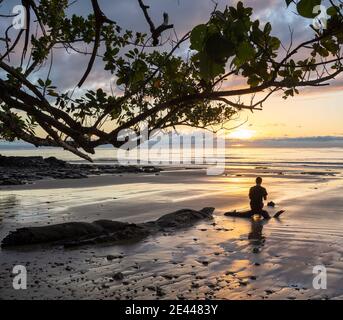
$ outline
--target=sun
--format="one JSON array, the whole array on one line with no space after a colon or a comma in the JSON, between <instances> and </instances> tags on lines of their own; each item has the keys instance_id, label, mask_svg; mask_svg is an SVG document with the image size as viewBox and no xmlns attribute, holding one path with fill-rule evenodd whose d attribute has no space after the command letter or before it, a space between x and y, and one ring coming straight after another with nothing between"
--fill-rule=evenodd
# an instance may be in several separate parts
<instances>
[{"instance_id":1,"label":"sun","mask_svg":"<svg viewBox=\"0 0 343 320\"><path fill-rule=\"evenodd\" d=\"M244 140L248 140L254 137L255 133L255 131L247 129L237 129L229 134L229 138L234 139Z\"/></svg>"}]
</instances>

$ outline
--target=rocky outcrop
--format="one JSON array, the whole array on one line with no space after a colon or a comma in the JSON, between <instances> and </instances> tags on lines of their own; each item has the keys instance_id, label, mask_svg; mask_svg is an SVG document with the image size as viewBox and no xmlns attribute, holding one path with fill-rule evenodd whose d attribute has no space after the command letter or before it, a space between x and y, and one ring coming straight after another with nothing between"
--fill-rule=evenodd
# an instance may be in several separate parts
<instances>
[{"instance_id":1,"label":"rocky outcrop","mask_svg":"<svg viewBox=\"0 0 343 320\"><path fill-rule=\"evenodd\" d=\"M0 155L0 186L8 186L21 185L48 178L57 179L84 179L92 175L118 174L127 173L156 173L162 171L158 168L154 167L123 166L117 165L104 165L82 164L72 164L56 158L52 157L44 159L43 157L6 157Z\"/></svg>"},{"instance_id":2,"label":"rocky outcrop","mask_svg":"<svg viewBox=\"0 0 343 320\"><path fill-rule=\"evenodd\" d=\"M42 158L44 157L8 157L0 155L0 167L6 167L11 168L15 167L20 168L27 168L41 166L46 166L49 164Z\"/></svg>"},{"instance_id":3,"label":"rocky outcrop","mask_svg":"<svg viewBox=\"0 0 343 320\"><path fill-rule=\"evenodd\" d=\"M180 228L188 226L192 226L196 222L202 220L211 218L214 212L214 208L205 208L200 211L196 211L187 209L178 211L164 216L157 220L156 223L159 226L163 228Z\"/></svg>"},{"instance_id":4,"label":"rocky outcrop","mask_svg":"<svg viewBox=\"0 0 343 320\"><path fill-rule=\"evenodd\" d=\"M202 220L207 219L211 219L215 208L205 208L199 211L187 209L182 210L166 215L155 221L139 224L133 224L114 221L102 220L91 223L77 222L61 224L50 226L26 228L22 228L10 233L2 242L2 247L6 248L31 245L40 244L47 244L62 245L69 247L107 242L116 243L126 241L140 240L149 235L163 231L169 228L176 230L182 228L189 227Z\"/></svg>"},{"instance_id":5,"label":"rocky outcrop","mask_svg":"<svg viewBox=\"0 0 343 320\"><path fill-rule=\"evenodd\" d=\"M95 242L101 242L101 240L113 241L137 239L145 236L148 234L143 228L133 224L104 220L91 223L76 222L70 223L66 223L57 225L41 227L23 228L11 233L3 240L2 245L4 248L8 247L50 243L63 244L71 246L75 243L83 244L94 241Z\"/></svg>"}]
</instances>

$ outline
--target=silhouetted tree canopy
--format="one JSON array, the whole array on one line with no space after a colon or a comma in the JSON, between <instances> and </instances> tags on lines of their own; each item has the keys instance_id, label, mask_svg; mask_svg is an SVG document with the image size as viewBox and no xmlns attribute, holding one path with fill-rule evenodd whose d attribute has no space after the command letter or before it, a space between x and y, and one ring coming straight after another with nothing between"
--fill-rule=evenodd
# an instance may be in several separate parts
<instances>
[{"instance_id":1,"label":"silhouetted tree canopy","mask_svg":"<svg viewBox=\"0 0 343 320\"><path fill-rule=\"evenodd\" d=\"M92 6L92 12L86 17L69 13L68 8L75 1L63 0L21 0L27 11L26 28L22 30L14 30L12 24L13 16L1 11L0 19L8 24L8 29L1 31L0 40L0 138L10 140L20 139L37 146L59 146L89 160L88 154L93 154L96 147L107 144L119 147L126 142L121 138L121 132L127 128L137 132L141 123L149 123L149 130L173 128L182 125L200 128L224 125L242 109L261 110L264 102L275 92L283 92L285 99L298 93L304 87L326 85L343 71L341 50L343 42L343 2L339 0L329 1L327 28L312 27L313 35L301 43L284 44L273 34L272 25L252 18L253 8L246 8L241 1L234 7L228 7L221 11L216 7L209 15L209 20L199 25L180 37L173 36L168 39L168 44L160 42L164 35L173 30L172 17L165 13L156 19L150 16L151 9L141 0L136 1L137 6L150 29L150 34L145 34L138 30L125 30L104 14L97 0L88 0ZM89 63L84 70L79 70L79 82L74 85L84 89L83 93L75 97L72 92L63 92L52 82L50 73L56 48L63 48L66 52L89 57ZM86 81L99 59L102 63L103 68L115 77L117 87L111 92L105 92L102 88L87 90ZM314 7L321 4L322 0L279 0L281 6L295 4L299 15L306 19L315 18ZM45 64L50 65L48 75L42 79L32 76ZM239 79L243 86L231 88L229 80L233 77ZM178 52L180 47L188 47L187 54L181 56ZM0 0L0 7L9 1ZM155 22L163 17L161 26ZM247 104L246 96L252 97Z\"/></svg>"}]
</instances>

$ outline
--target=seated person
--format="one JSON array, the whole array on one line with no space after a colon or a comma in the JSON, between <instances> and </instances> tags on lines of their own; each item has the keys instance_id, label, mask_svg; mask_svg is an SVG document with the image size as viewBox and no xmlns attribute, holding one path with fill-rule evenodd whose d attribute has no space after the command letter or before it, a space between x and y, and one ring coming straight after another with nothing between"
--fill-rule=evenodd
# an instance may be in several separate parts
<instances>
[{"instance_id":1,"label":"seated person","mask_svg":"<svg viewBox=\"0 0 343 320\"><path fill-rule=\"evenodd\" d=\"M269 219L271 218L267 212L263 210L264 205L263 200L267 200L267 196L268 196L267 190L263 187L262 188L262 183L263 181L261 177L256 178L256 186L252 187L250 190L249 194L251 210L252 214L255 215L255 214L262 215L264 219Z\"/></svg>"}]
</instances>

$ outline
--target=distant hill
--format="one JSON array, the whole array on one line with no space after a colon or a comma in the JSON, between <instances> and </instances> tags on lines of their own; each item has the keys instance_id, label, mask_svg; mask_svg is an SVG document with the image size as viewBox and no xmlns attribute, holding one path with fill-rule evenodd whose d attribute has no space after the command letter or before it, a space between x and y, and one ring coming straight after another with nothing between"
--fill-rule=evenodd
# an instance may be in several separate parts
<instances>
[{"instance_id":1,"label":"distant hill","mask_svg":"<svg viewBox=\"0 0 343 320\"><path fill-rule=\"evenodd\" d=\"M0 150L3 149L9 150L9 149L13 150L22 149L34 149L35 147L27 143L19 141L13 142L9 142L0 140Z\"/></svg>"}]
</instances>

